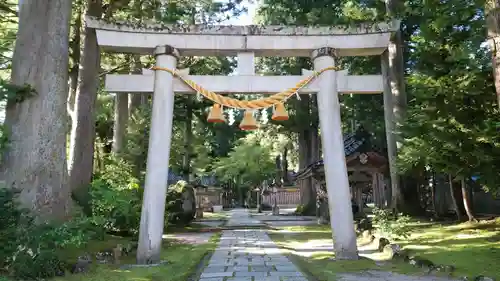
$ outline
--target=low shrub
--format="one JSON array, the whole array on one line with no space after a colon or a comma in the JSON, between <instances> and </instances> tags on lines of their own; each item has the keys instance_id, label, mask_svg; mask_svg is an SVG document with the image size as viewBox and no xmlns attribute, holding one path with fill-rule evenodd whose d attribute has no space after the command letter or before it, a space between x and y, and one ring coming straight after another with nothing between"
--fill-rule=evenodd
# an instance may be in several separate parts
<instances>
[{"instance_id":1,"label":"low shrub","mask_svg":"<svg viewBox=\"0 0 500 281\"><path fill-rule=\"evenodd\" d=\"M165 211L167 220L166 218L165 222L166 226L169 225L174 225L179 226L188 225L194 220L196 212L196 201L194 193L194 188L190 185L184 181L180 181L175 184L168 187L166 199L166 207Z\"/></svg>"},{"instance_id":2,"label":"low shrub","mask_svg":"<svg viewBox=\"0 0 500 281\"><path fill-rule=\"evenodd\" d=\"M121 158L113 156L106 160L106 165L104 171L97 175L91 185L90 193L91 197L92 215L105 218L104 228L109 231L127 232L131 234L136 234L139 228L142 198L142 191L140 188L138 180L132 176L132 166Z\"/></svg>"},{"instance_id":3,"label":"low shrub","mask_svg":"<svg viewBox=\"0 0 500 281\"><path fill-rule=\"evenodd\" d=\"M106 218L103 227L109 231L123 231L133 234L137 233L139 228L141 207L141 200L138 189L122 189L113 187L100 178L92 182L91 194L92 198L92 212L93 216L102 217Z\"/></svg>"},{"instance_id":4,"label":"low shrub","mask_svg":"<svg viewBox=\"0 0 500 281\"><path fill-rule=\"evenodd\" d=\"M17 203L17 192L10 189L0 188L0 223L0 242L2 246L0 250L0 268L15 278L25 280L33 280L51 277L63 274L68 265L63 262L60 255L65 248L84 248L90 240L103 238L104 234L102 226L103 219L97 218L78 217L63 224L36 224L27 211L19 207Z\"/></svg>"},{"instance_id":5,"label":"low shrub","mask_svg":"<svg viewBox=\"0 0 500 281\"><path fill-rule=\"evenodd\" d=\"M300 216L301 215L304 213L304 206L305 205L301 204L299 205L298 205L295 211L295 214Z\"/></svg>"},{"instance_id":6,"label":"low shrub","mask_svg":"<svg viewBox=\"0 0 500 281\"><path fill-rule=\"evenodd\" d=\"M411 232L410 225L409 225L411 218L408 216L402 214L398 214L394 215L391 211L377 208L373 208L373 224L375 224L382 235L388 238L408 238Z\"/></svg>"}]
</instances>

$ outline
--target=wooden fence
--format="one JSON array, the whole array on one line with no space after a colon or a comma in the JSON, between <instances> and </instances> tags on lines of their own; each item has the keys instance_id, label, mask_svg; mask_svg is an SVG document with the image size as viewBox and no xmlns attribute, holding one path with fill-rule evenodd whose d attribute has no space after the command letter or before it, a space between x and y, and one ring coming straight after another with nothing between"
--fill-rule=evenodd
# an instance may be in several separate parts
<instances>
[{"instance_id":1,"label":"wooden fence","mask_svg":"<svg viewBox=\"0 0 500 281\"><path fill-rule=\"evenodd\" d=\"M274 201L274 196L276 196L278 206L279 205L299 205L301 201L300 189L294 189L292 190L281 190L279 191L275 194L264 195L262 200L264 200L262 202L266 204L272 205Z\"/></svg>"},{"instance_id":2,"label":"wooden fence","mask_svg":"<svg viewBox=\"0 0 500 281\"><path fill-rule=\"evenodd\" d=\"M222 205L221 194L220 192L212 192L208 191L210 192L196 192L196 198L197 206L199 202L202 206L206 207L216 205Z\"/></svg>"}]
</instances>

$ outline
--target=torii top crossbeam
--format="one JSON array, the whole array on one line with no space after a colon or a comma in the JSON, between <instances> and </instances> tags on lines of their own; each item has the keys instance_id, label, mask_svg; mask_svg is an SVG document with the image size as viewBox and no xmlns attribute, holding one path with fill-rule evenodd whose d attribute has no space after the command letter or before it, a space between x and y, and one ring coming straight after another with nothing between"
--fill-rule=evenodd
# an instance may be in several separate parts
<instances>
[{"instance_id":1,"label":"torii top crossbeam","mask_svg":"<svg viewBox=\"0 0 500 281\"><path fill-rule=\"evenodd\" d=\"M155 24L139 26L127 23L110 23L100 19L86 17L86 26L96 29L98 41L101 48L106 51L150 55L157 46L168 45L177 49L182 56L233 56L240 52L253 52L256 56L309 57L312 51L322 47L334 48L337 52L336 56L364 56L379 55L387 49L388 42L392 33L398 30L401 21L397 20L388 23L360 24L356 26L318 27L264 26L252 25L248 26L164 25Z\"/></svg>"}]
</instances>

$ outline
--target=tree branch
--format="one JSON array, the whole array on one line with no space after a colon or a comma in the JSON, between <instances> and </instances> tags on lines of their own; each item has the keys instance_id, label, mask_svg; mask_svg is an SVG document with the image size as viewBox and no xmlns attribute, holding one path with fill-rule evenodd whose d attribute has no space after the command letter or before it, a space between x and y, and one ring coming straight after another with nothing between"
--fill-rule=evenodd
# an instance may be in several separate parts
<instances>
[{"instance_id":1,"label":"tree branch","mask_svg":"<svg viewBox=\"0 0 500 281\"><path fill-rule=\"evenodd\" d=\"M111 69L103 72L99 74L99 77L101 77L107 74L109 74L117 71L129 65L129 62L128 61Z\"/></svg>"}]
</instances>

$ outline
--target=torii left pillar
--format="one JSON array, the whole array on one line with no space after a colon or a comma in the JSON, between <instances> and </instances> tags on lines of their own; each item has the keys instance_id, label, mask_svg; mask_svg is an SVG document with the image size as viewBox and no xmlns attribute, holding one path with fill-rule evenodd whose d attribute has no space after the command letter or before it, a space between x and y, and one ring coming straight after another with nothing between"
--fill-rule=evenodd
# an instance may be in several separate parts
<instances>
[{"instance_id":1,"label":"torii left pillar","mask_svg":"<svg viewBox=\"0 0 500 281\"><path fill-rule=\"evenodd\" d=\"M172 128L174 104L174 77L168 72L155 70L153 105L152 119L150 131L145 183L140 224L140 229L137 253L137 264L152 264L160 261L160 257L164 224L164 217L168 175L168 171L172 134ZM179 52L171 46L157 46L154 52L156 59L156 66L172 69L176 68L177 60L179 57Z\"/></svg>"}]
</instances>

